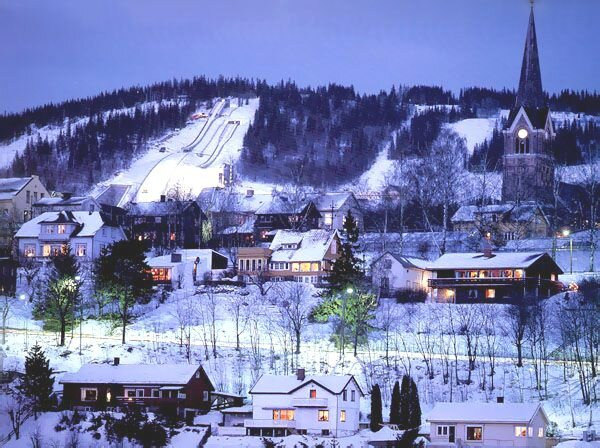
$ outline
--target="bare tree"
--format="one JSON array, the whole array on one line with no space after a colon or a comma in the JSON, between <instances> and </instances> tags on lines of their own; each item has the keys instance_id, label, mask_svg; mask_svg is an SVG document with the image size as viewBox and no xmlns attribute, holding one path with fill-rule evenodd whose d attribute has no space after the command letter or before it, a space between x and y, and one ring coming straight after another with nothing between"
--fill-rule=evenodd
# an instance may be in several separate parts
<instances>
[{"instance_id":1,"label":"bare tree","mask_svg":"<svg viewBox=\"0 0 600 448\"><path fill-rule=\"evenodd\" d=\"M11 309L15 298L8 295L2 295L0 306L0 312L2 323L2 332L1 343L3 346L6 342L6 329L9 317L10 317Z\"/></svg>"},{"instance_id":2,"label":"bare tree","mask_svg":"<svg viewBox=\"0 0 600 448\"><path fill-rule=\"evenodd\" d=\"M505 330L516 349L517 353L517 367L523 367L523 343L530 316L530 303L531 298L526 295L520 297L515 292L513 300L513 303L508 306L505 312L505 318L504 320Z\"/></svg>"},{"instance_id":3,"label":"bare tree","mask_svg":"<svg viewBox=\"0 0 600 448\"><path fill-rule=\"evenodd\" d=\"M472 371L475 370L479 344L480 331L482 322L479 307L470 305L459 305L457 308L457 319L461 335L464 337L467 351L468 363L468 375L466 383L471 385Z\"/></svg>"},{"instance_id":4,"label":"bare tree","mask_svg":"<svg viewBox=\"0 0 600 448\"><path fill-rule=\"evenodd\" d=\"M595 261L595 254L598 242L597 229L598 209L600 206L600 166L592 158L591 153L586 164L580 166L578 174L580 178L580 183L585 192L589 208L589 214L587 218L588 225L590 254L589 259L589 272L594 271Z\"/></svg>"},{"instance_id":5,"label":"bare tree","mask_svg":"<svg viewBox=\"0 0 600 448\"><path fill-rule=\"evenodd\" d=\"M197 303L195 298L184 293L184 295L179 297L176 302L176 306L173 315L177 318L179 330L179 347L185 349L186 358L189 364L191 361L191 345L192 327L195 325L197 317Z\"/></svg>"},{"instance_id":6,"label":"bare tree","mask_svg":"<svg viewBox=\"0 0 600 448\"><path fill-rule=\"evenodd\" d=\"M292 339L295 343L295 355L300 354L302 333L308 323L308 319L312 308L312 304L310 300L310 290L305 284L296 282L287 282L279 284L278 291L279 298L277 302L278 310L283 322L291 332Z\"/></svg>"},{"instance_id":7,"label":"bare tree","mask_svg":"<svg viewBox=\"0 0 600 448\"><path fill-rule=\"evenodd\" d=\"M21 392L15 392L6 396L4 410L8 416L11 424L12 430L17 441L20 437L20 430L23 423L28 419L31 414L31 403Z\"/></svg>"},{"instance_id":8,"label":"bare tree","mask_svg":"<svg viewBox=\"0 0 600 448\"><path fill-rule=\"evenodd\" d=\"M235 326L236 344L236 350L240 351L240 336L245 331L249 321L251 312L250 311L252 298L247 290L243 289L234 294L231 295L227 304L227 308L233 318Z\"/></svg>"},{"instance_id":9,"label":"bare tree","mask_svg":"<svg viewBox=\"0 0 600 448\"><path fill-rule=\"evenodd\" d=\"M201 297L201 302L198 307L199 320L202 327L202 337L204 342L206 359L208 359L208 347L210 346L211 351L214 358L218 357L217 348L217 333L216 322L217 299L213 287L206 287L200 295Z\"/></svg>"},{"instance_id":10,"label":"bare tree","mask_svg":"<svg viewBox=\"0 0 600 448\"><path fill-rule=\"evenodd\" d=\"M497 306L492 304L484 304L482 307L482 320L483 344L484 354L488 361L490 370L489 373L491 383L489 388L492 392L495 387L494 381L496 372L496 359L499 351L501 331L497 324Z\"/></svg>"}]
</instances>

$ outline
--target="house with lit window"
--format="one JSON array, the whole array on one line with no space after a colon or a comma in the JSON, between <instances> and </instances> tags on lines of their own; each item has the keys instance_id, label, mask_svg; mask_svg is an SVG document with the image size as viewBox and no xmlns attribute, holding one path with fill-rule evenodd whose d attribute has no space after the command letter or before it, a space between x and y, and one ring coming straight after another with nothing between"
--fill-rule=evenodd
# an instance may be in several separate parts
<instances>
[{"instance_id":1,"label":"house with lit window","mask_svg":"<svg viewBox=\"0 0 600 448\"><path fill-rule=\"evenodd\" d=\"M212 279L212 275L224 272L228 266L228 257L210 249L181 249L176 252L166 255L148 258L146 261L150 267L153 283L158 284L170 285L174 288L180 288L185 283L191 280L191 284L202 281L208 273Z\"/></svg>"},{"instance_id":2,"label":"house with lit window","mask_svg":"<svg viewBox=\"0 0 600 448\"><path fill-rule=\"evenodd\" d=\"M432 274L428 281L431 295L434 300L441 302L468 303L477 302L509 302L525 296L546 297L559 292L562 286L557 277L564 272L546 252L493 252L488 248L481 253L447 253L429 264L428 269Z\"/></svg>"},{"instance_id":3,"label":"house with lit window","mask_svg":"<svg viewBox=\"0 0 600 448\"><path fill-rule=\"evenodd\" d=\"M396 292L400 290L425 291L428 287L428 281L431 276L431 272L427 268L429 261L420 258L403 256L387 251L372 262L371 267L372 284L374 288L378 288L380 296L385 297L390 297Z\"/></svg>"},{"instance_id":4,"label":"house with lit window","mask_svg":"<svg viewBox=\"0 0 600 448\"><path fill-rule=\"evenodd\" d=\"M199 248L202 223L204 216L197 201L177 201L167 200L163 194L160 201L131 203L126 218L126 229L132 239L143 241L148 250L155 248L162 249L191 248Z\"/></svg>"},{"instance_id":5,"label":"house with lit window","mask_svg":"<svg viewBox=\"0 0 600 448\"><path fill-rule=\"evenodd\" d=\"M264 203L256 210L254 227L255 233L255 241L271 241L275 231L281 229L290 229L298 231L305 231L318 228L321 216L314 203L308 199L298 200L282 195L272 196L270 200Z\"/></svg>"},{"instance_id":6,"label":"house with lit window","mask_svg":"<svg viewBox=\"0 0 600 448\"><path fill-rule=\"evenodd\" d=\"M10 255L12 248L13 237L16 230L25 222L31 219L33 215L33 204L42 198L49 196L49 194L37 175L33 175L29 177L19 178L8 178L0 179L0 255Z\"/></svg>"},{"instance_id":7,"label":"house with lit window","mask_svg":"<svg viewBox=\"0 0 600 448\"><path fill-rule=\"evenodd\" d=\"M55 196L43 197L32 204L33 216L37 216L43 213L52 211L56 212L65 211L89 211L87 212L101 211L101 206L92 196L73 196L72 193L66 192Z\"/></svg>"},{"instance_id":8,"label":"house with lit window","mask_svg":"<svg viewBox=\"0 0 600 448\"><path fill-rule=\"evenodd\" d=\"M167 410L174 411L181 417L189 418L201 412L205 413L210 409L212 401L211 393L216 390L202 366L191 364L121 364L116 357L113 364L85 364L77 372L64 374L59 382L63 387L62 401L64 406L70 409L92 411L100 410L119 411L128 406L137 405L146 411Z\"/></svg>"},{"instance_id":9,"label":"house with lit window","mask_svg":"<svg viewBox=\"0 0 600 448\"><path fill-rule=\"evenodd\" d=\"M295 281L316 284L325 283L335 261L339 255L340 240L337 230L314 229L304 232L288 230L277 230L268 248L264 247L240 247L237 255L238 273L243 282L254 276L262 276L266 279L273 281Z\"/></svg>"},{"instance_id":10,"label":"house with lit window","mask_svg":"<svg viewBox=\"0 0 600 448\"><path fill-rule=\"evenodd\" d=\"M352 192L329 192L313 196L308 196L312 200L321 216L319 220L319 228L328 229L336 229L341 230L349 210L356 221L358 229L362 231L364 227L364 219L362 210L357 200Z\"/></svg>"},{"instance_id":11,"label":"house with lit window","mask_svg":"<svg viewBox=\"0 0 600 448\"><path fill-rule=\"evenodd\" d=\"M496 447L523 447L544 448L546 444L546 430L549 420L541 404L513 403L478 403L468 402L460 403L437 403L426 420L430 423L430 442L428 446L432 448L447 448L459 446Z\"/></svg>"},{"instance_id":12,"label":"house with lit window","mask_svg":"<svg viewBox=\"0 0 600 448\"><path fill-rule=\"evenodd\" d=\"M75 211L62 211L60 212L45 212L22 225L15 235L19 257L40 259L58 254L68 246L80 261L90 261L96 259L100 254L102 249L117 241L127 239L122 227L113 225L101 212Z\"/></svg>"},{"instance_id":13,"label":"house with lit window","mask_svg":"<svg viewBox=\"0 0 600 448\"><path fill-rule=\"evenodd\" d=\"M260 377L250 391L252 398L252 418L244 421L247 435L258 436L283 436L291 434L309 434L338 437L351 435L357 432L359 428L360 400L364 395L353 375L306 375L304 369L298 369L297 375L274 375L266 374Z\"/></svg>"}]
</instances>

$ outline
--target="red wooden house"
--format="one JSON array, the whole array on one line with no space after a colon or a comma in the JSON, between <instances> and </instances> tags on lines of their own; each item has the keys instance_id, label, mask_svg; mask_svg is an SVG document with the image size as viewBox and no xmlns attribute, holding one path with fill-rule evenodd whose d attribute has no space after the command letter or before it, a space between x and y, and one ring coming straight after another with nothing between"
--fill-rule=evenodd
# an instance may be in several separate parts
<instances>
[{"instance_id":1,"label":"red wooden house","mask_svg":"<svg viewBox=\"0 0 600 448\"><path fill-rule=\"evenodd\" d=\"M209 411L212 401L211 394L215 389L203 368L197 365L179 364L134 364L124 365L119 363L119 358L115 358L114 364L87 364L82 366L78 372L65 374L60 381L63 386L63 403L67 408L90 411L103 409L116 411L124 406L137 405L148 411L158 410L176 412L178 416L189 418L195 414Z\"/></svg>"}]
</instances>

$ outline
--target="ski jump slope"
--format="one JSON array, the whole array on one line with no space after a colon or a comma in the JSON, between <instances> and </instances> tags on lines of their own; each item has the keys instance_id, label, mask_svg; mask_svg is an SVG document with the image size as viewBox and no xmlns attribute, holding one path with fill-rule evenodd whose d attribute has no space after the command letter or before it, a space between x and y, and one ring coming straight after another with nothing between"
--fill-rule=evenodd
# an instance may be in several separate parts
<instances>
[{"instance_id":1,"label":"ski jump slope","mask_svg":"<svg viewBox=\"0 0 600 448\"><path fill-rule=\"evenodd\" d=\"M170 193L177 189L182 193L197 196L203 188L217 186L224 164L235 162L240 156L244 137L259 105L259 99L250 99L248 105L237 106L237 98L232 98L229 102L224 99L219 100L207 114L207 118L197 120L180 130L162 139L149 148L148 152L131 164L130 167L103 184L128 184L138 191L134 197L136 202L159 201L161 195ZM160 147L165 147L165 152L159 152Z\"/></svg>"}]
</instances>

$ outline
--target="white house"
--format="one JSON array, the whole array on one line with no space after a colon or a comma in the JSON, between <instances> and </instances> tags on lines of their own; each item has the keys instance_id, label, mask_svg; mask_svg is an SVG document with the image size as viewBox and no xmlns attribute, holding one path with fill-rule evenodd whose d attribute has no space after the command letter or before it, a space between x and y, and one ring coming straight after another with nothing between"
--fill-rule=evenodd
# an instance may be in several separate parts
<instances>
[{"instance_id":1,"label":"white house","mask_svg":"<svg viewBox=\"0 0 600 448\"><path fill-rule=\"evenodd\" d=\"M431 277L431 272L426 269L428 261L420 258L401 256L387 251L372 262L371 266L372 278L372 283L374 287L379 288L381 296L386 296L400 289L421 290L427 290L428 286L428 281Z\"/></svg>"},{"instance_id":2,"label":"white house","mask_svg":"<svg viewBox=\"0 0 600 448\"><path fill-rule=\"evenodd\" d=\"M19 257L38 258L48 257L54 254L58 254L65 246L69 245L75 256L82 261L89 261L98 257L103 248L117 241L126 239L124 232L120 226L115 226L108 223L100 212L77 211L63 211L59 212L46 212L23 224L15 236Z\"/></svg>"},{"instance_id":3,"label":"white house","mask_svg":"<svg viewBox=\"0 0 600 448\"><path fill-rule=\"evenodd\" d=\"M171 284L172 287L179 288L184 284L192 284L197 281L202 281L206 273L217 274L223 272L227 269L228 263L228 257L210 249L183 249L171 254L149 258L146 261L150 267L152 276L154 283L161 284Z\"/></svg>"},{"instance_id":4,"label":"white house","mask_svg":"<svg viewBox=\"0 0 600 448\"><path fill-rule=\"evenodd\" d=\"M247 434L257 436L283 436L291 434L313 434L337 437L351 435L358 431L360 402L363 392L352 375L333 375L305 376L304 369L298 369L297 375L262 375L250 391L252 398L252 418L244 422Z\"/></svg>"},{"instance_id":5,"label":"white house","mask_svg":"<svg viewBox=\"0 0 600 448\"><path fill-rule=\"evenodd\" d=\"M541 404L507 403L437 403L426 420L430 422L430 448L463 447L535 447L544 448L546 441L546 428L549 422Z\"/></svg>"}]
</instances>

